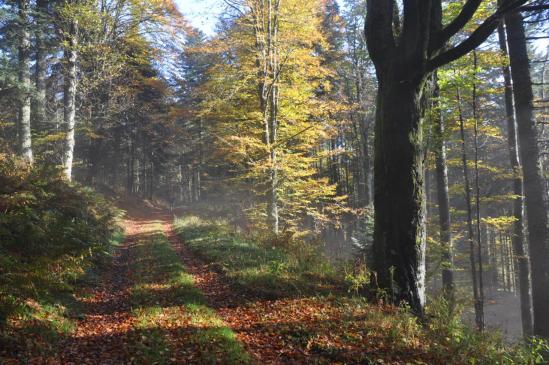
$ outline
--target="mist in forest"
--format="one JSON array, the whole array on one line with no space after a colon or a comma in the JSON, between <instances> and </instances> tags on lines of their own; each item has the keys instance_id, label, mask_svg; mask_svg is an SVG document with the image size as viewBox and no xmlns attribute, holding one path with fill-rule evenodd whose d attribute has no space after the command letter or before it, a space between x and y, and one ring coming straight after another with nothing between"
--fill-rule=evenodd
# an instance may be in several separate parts
<instances>
[{"instance_id":1,"label":"mist in forest","mask_svg":"<svg viewBox=\"0 0 549 365\"><path fill-rule=\"evenodd\" d=\"M466 1L266 0L223 0L208 2L124 0L0 0L0 363L106 363L248 364L325 363L542 364L549 359L549 229L548 6L539 0Z\"/></svg>"}]
</instances>

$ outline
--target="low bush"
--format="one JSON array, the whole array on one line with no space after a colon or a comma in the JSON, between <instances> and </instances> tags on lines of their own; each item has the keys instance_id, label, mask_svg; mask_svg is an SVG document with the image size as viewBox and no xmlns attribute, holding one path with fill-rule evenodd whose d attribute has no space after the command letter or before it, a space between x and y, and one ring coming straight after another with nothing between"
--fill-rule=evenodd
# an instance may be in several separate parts
<instances>
[{"instance_id":1,"label":"low bush","mask_svg":"<svg viewBox=\"0 0 549 365\"><path fill-rule=\"evenodd\" d=\"M119 238L121 234L115 223L117 212L107 201L90 190L64 180L59 169L54 167L36 165L31 168L15 159L0 154L0 328L4 327L11 316L21 315L27 317L41 308L51 306L59 306L60 293L71 293L71 285L77 280L90 268L99 264L109 255L113 240Z\"/></svg>"}]
</instances>

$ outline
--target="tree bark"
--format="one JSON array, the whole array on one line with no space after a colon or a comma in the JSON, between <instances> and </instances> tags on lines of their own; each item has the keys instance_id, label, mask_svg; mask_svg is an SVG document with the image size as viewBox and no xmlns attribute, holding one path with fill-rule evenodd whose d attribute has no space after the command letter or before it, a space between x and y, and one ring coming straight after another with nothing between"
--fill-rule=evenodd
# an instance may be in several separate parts
<instances>
[{"instance_id":1,"label":"tree bark","mask_svg":"<svg viewBox=\"0 0 549 365\"><path fill-rule=\"evenodd\" d=\"M376 115L374 176L375 181L374 192L375 219L374 228L374 246L375 268L378 286L386 290L394 303L407 302L415 313L422 316L425 297L424 283L425 277L425 259L424 160L422 127L423 119L421 103L425 80L409 80L405 67L396 64L379 77L379 86Z\"/></svg>"},{"instance_id":2,"label":"tree bark","mask_svg":"<svg viewBox=\"0 0 549 365\"><path fill-rule=\"evenodd\" d=\"M462 164L464 179L465 200L466 200L468 238L470 250L470 264L473 293L475 316L475 320L478 328L481 329L484 327L483 310L480 299L476 264L475 253L475 243L473 227L473 223L471 197L471 191L468 167L467 163L466 142L464 126L464 119L461 107L461 97L459 87L457 90L457 102L458 106L462 153Z\"/></svg>"},{"instance_id":3,"label":"tree bark","mask_svg":"<svg viewBox=\"0 0 549 365\"><path fill-rule=\"evenodd\" d=\"M20 24L19 31L19 72L20 94L19 104L18 123L19 153L27 163L32 164L34 159L33 157L31 133L31 90L30 67L30 49L29 14L29 0L20 0L18 4L19 8L19 20Z\"/></svg>"},{"instance_id":4,"label":"tree bark","mask_svg":"<svg viewBox=\"0 0 549 365\"><path fill-rule=\"evenodd\" d=\"M68 46L64 51L65 66L64 83L64 121L66 130L65 143L63 162L65 177L70 181L72 178L72 172L75 141L75 126L76 104L77 72L77 32L78 28L77 19L70 22L68 34Z\"/></svg>"},{"instance_id":5,"label":"tree bark","mask_svg":"<svg viewBox=\"0 0 549 365\"><path fill-rule=\"evenodd\" d=\"M523 20L520 13L516 12L506 15L505 20L508 41L516 116L520 156L523 166L523 182L527 216L532 280L532 298L534 319L533 334L539 336L549 338L549 266L549 240L547 222L548 205L544 187L544 179L539 157L539 150L537 142L537 132L535 120L533 114L533 95L528 56Z\"/></svg>"},{"instance_id":6,"label":"tree bark","mask_svg":"<svg viewBox=\"0 0 549 365\"><path fill-rule=\"evenodd\" d=\"M369 137L369 126L370 122L365 117L360 123L360 136L359 141L362 155L363 159L361 169L362 174L360 183L361 191L359 196L362 196L361 203L362 207L366 207L370 205L371 201L370 176L370 171L371 167L370 164Z\"/></svg>"},{"instance_id":7,"label":"tree bark","mask_svg":"<svg viewBox=\"0 0 549 365\"><path fill-rule=\"evenodd\" d=\"M513 93L510 68L506 65L502 69L505 87L504 96L505 102L510 164L513 171L513 192L516 197L513 202L513 214L515 221L513 225L512 240L512 244L516 259L518 272L521 309L522 329L524 335L531 335L533 330L532 315L532 308L529 257L526 254L524 238L524 209L523 186L521 173L522 167L520 163L516 121L514 111ZM498 27L499 44L502 54L507 58L508 54L507 43L504 26L501 23Z\"/></svg>"},{"instance_id":8,"label":"tree bark","mask_svg":"<svg viewBox=\"0 0 549 365\"><path fill-rule=\"evenodd\" d=\"M273 83L271 87L272 91L270 96L271 102L269 122L270 132L270 139L269 143L270 151L270 160L271 166L270 170L269 191L268 215L271 229L274 234L279 234L278 190L278 170L277 151L276 146L278 131L278 87L273 77Z\"/></svg>"},{"instance_id":9,"label":"tree bark","mask_svg":"<svg viewBox=\"0 0 549 365\"><path fill-rule=\"evenodd\" d=\"M479 328L484 331L484 276L483 263L482 246L481 223L480 200L479 167L478 125L478 105L477 94L476 73L478 61L476 50L473 52L474 66L474 77L472 93L472 107L474 126L474 161L475 183L475 221L478 263L478 305L480 312L481 319Z\"/></svg>"}]
</instances>

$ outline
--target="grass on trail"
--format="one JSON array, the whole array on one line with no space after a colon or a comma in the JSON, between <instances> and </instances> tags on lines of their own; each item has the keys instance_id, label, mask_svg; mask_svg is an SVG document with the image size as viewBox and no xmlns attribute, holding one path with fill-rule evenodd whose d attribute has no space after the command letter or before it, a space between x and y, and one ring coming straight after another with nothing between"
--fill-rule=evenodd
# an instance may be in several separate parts
<instances>
[{"instance_id":1,"label":"grass on trail","mask_svg":"<svg viewBox=\"0 0 549 365\"><path fill-rule=\"evenodd\" d=\"M132 250L133 276L134 285L131 291L131 296L136 334L131 342L135 356L134 361L141 364L160 364L187 361L198 364L222 363L227 364L250 364L250 358L236 339L234 334L223 322L211 308L207 307L202 293L194 286L193 277L186 272L177 254L172 248L166 236L162 232L160 224L156 224L151 227L151 234L139 240Z\"/></svg>"},{"instance_id":2,"label":"grass on trail","mask_svg":"<svg viewBox=\"0 0 549 365\"><path fill-rule=\"evenodd\" d=\"M345 283L341 273L336 271L320 253L321 248L310 245L296 247L286 242L286 247L274 245L269 243L261 244L232 232L230 228L222 222L216 222L204 221L196 216L176 218L175 225L176 230L187 246L196 254L222 271L230 280L232 284L237 286L242 290L264 298L295 297L322 293L327 294L335 292L345 292Z\"/></svg>"}]
</instances>

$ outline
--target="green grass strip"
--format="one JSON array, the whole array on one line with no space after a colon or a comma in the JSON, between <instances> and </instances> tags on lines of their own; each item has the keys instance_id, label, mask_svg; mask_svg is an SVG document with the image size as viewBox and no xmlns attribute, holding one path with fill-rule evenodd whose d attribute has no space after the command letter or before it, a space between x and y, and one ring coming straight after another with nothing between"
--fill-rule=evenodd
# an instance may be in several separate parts
<instances>
[{"instance_id":1,"label":"green grass strip","mask_svg":"<svg viewBox=\"0 0 549 365\"><path fill-rule=\"evenodd\" d=\"M212 309L207 306L203 294L194 286L193 277L187 273L178 256L163 233L159 225L155 224L152 228L153 233L139 241L133 252L133 275L136 283L132 289L132 298L133 314L136 319L133 347L134 361L141 364L160 364L171 363L190 357L193 363L202 364L222 363L227 364L251 364L250 358L236 338L234 333L223 322Z\"/></svg>"}]
</instances>

